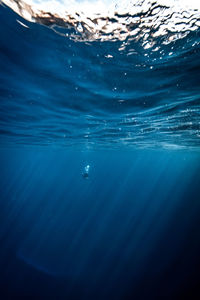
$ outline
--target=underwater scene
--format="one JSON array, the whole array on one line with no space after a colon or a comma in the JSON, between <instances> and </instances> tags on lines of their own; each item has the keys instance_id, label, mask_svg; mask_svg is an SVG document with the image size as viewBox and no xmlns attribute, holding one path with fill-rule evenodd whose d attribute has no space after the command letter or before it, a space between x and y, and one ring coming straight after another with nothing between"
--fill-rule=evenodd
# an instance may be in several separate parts
<instances>
[{"instance_id":1,"label":"underwater scene","mask_svg":"<svg viewBox=\"0 0 200 300\"><path fill-rule=\"evenodd\" d=\"M200 2L196 0L37 0L0 0L0 299L119 300L177 300L181 299L200 300Z\"/></svg>"}]
</instances>

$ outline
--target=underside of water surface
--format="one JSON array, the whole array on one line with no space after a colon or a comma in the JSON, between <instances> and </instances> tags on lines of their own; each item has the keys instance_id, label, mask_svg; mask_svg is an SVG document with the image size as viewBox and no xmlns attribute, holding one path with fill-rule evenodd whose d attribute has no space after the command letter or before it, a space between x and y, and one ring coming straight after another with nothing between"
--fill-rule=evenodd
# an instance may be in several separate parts
<instances>
[{"instance_id":1,"label":"underside of water surface","mask_svg":"<svg viewBox=\"0 0 200 300\"><path fill-rule=\"evenodd\" d=\"M200 143L200 38L200 13L198 1L191 1L190 5L184 1L121 1L30 1L22 1L4 0L0 9L1 24L0 29L0 120L1 144L48 145L69 147L73 145L92 148L121 148L122 146L134 148L192 148L199 149ZM6 5L10 6L14 11L10 10Z\"/></svg>"}]
</instances>

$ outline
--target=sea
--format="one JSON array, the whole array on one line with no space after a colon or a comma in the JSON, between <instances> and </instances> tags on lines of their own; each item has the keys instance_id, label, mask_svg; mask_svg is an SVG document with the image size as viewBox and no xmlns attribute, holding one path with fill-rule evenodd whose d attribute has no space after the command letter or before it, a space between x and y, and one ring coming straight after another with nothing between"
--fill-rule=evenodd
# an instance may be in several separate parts
<instances>
[{"instance_id":1,"label":"sea","mask_svg":"<svg viewBox=\"0 0 200 300\"><path fill-rule=\"evenodd\" d=\"M0 0L0 299L72 300L200 300L200 90L200 1L161 0Z\"/></svg>"}]
</instances>

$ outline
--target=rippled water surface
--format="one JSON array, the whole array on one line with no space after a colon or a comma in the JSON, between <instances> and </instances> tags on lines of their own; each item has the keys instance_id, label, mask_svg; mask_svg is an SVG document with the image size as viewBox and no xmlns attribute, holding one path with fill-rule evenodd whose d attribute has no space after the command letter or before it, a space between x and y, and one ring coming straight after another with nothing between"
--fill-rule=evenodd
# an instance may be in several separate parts
<instances>
[{"instance_id":1,"label":"rippled water surface","mask_svg":"<svg viewBox=\"0 0 200 300\"><path fill-rule=\"evenodd\" d=\"M88 15L74 12L63 15L51 11L51 7L44 3L27 1L28 9L22 1L4 1L19 14L17 14L3 4L0 7L0 125L0 140L2 144L32 144L62 146L75 145L89 147L120 147L124 145L130 147L199 148L200 144L200 25L200 13L198 8L182 10L168 6L152 4L144 8L145 1L138 1L139 6L117 11L116 5L113 13L105 17L102 12L94 16L88 10ZM46 7L46 12L40 12L37 3ZM76 2L75 8L81 10Z\"/></svg>"}]
</instances>

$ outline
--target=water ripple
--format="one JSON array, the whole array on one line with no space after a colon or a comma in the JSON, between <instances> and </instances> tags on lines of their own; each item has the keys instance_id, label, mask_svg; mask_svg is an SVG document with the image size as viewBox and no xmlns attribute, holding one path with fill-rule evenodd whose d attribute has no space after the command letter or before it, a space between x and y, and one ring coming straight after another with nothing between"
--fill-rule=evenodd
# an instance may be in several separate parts
<instances>
[{"instance_id":1,"label":"water ripple","mask_svg":"<svg viewBox=\"0 0 200 300\"><path fill-rule=\"evenodd\" d=\"M21 16L4 6L0 7L1 26L0 55L0 138L1 144L24 144L91 147L136 147L193 148L200 149L200 51L199 8L192 5L188 11L183 4L181 10L178 5L161 5L161 1L138 1L134 5L128 1L124 7L119 5L113 11L113 1L106 11L104 3L98 17L94 10L86 15L86 5L68 7L68 12L59 10L66 3L55 6L48 6L46 2L49 12L42 10L42 2L4 0L4 2ZM73 9L78 7L82 14L73 13ZM56 8L57 13L52 10Z\"/></svg>"}]
</instances>

